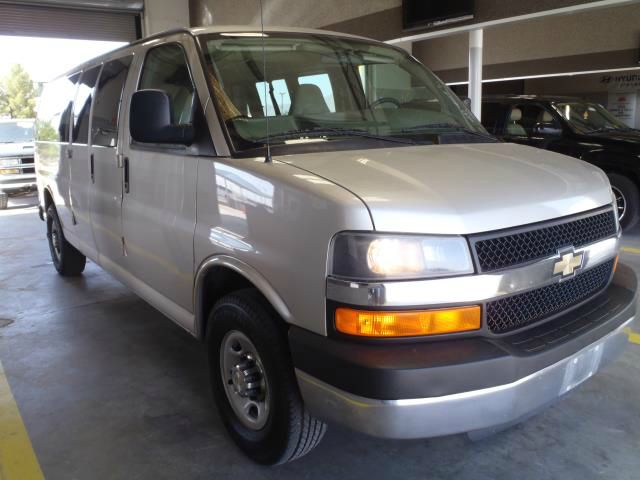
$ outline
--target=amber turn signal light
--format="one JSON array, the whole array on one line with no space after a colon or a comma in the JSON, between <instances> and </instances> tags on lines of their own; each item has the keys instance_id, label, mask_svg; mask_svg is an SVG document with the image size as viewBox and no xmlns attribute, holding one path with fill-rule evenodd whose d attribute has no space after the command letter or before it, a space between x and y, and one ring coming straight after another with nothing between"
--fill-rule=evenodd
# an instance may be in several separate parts
<instances>
[{"instance_id":1,"label":"amber turn signal light","mask_svg":"<svg viewBox=\"0 0 640 480\"><path fill-rule=\"evenodd\" d=\"M614 274L615 273L618 265L619 257L620 256L616 256L614 263L613 270Z\"/></svg>"},{"instance_id":2,"label":"amber turn signal light","mask_svg":"<svg viewBox=\"0 0 640 480\"><path fill-rule=\"evenodd\" d=\"M481 310L479 306L468 306L456 308L431 310L405 311L372 311L356 310L348 308L337 308L335 315L335 326L339 332L351 335L369 337L399 337L431 335L462 332L480 329L481 322Z\"/></svg>"}]
</instances>

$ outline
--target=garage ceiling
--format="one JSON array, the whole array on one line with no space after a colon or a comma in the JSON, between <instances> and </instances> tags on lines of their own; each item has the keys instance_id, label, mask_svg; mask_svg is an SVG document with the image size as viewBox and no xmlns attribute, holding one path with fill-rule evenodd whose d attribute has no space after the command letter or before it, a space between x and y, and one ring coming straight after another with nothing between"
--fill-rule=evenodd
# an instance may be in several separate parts
<instances>
[{"instance_id":1,"label":"garage ceiling","mask_svg":"<svg viewBox=\"0 0 640 480\"><path fill-rule=\"evenodd\" d=\"M143 0L48 0L13 2L0 0L0 35L48 37L130 42L140 37L140 16L143 6Z\"/></svg>"}]
</instances>

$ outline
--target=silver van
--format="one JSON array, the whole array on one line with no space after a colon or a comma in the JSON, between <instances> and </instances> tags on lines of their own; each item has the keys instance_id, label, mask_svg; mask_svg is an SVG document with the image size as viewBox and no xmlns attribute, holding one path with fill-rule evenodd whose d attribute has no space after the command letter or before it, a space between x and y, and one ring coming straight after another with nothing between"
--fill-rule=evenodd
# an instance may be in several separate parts
<instances>
[{"instance_id":1,"label":"silver van","mask_svg":"<svg viewBox=\"0 0 640 480\"><path fill-rule=\"evenodd\" d=\"M483 434L518 422L577 387L619 354L628 341L625 330L635 322L636 275L618 260L620 231L606 174L590 164L547 151L497 141L442 82L405 51L363 38L318 31L226 27L172 31L136 42L75 68L46 86L38 112L36 154L40 202L54 265L61 275L81 275L87 256L208 346L211 384L219 412L233 440L254 460L268 465L286 462L306 454L320 442L328 423L338 423L367 434L389 438L425 438L460 433Z\"/></svg>"}]
</instances>

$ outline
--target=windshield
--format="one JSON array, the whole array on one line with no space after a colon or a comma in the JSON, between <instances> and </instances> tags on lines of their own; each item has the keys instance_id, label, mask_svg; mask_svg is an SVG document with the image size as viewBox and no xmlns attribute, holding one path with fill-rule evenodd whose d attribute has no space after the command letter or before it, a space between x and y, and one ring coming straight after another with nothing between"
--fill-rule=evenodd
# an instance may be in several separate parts
<instances>
[{"instance_id":1,"label":"windshield","mask_svg":"<svg viewBox=\"0 0 640 480\"><path fill-rule=\"evenodd\" d=\"M599 131L614 130L630 130L628 126L616 118L602 106L596 103L578 102L562 102L554 105L559 114L563 116L574 129L580 133L590 133Z\"/></svg>"},{"instance_id":2,"label":"windshield","mask_svg":"<svg viewBox=\"0 0 640 480\"><path fill-rule=\"evenodd\" d=\"M357 136L362 141L413 143L468 143L493 140L473 115L445 85L423 66L403 51L382 45L330 36L267 33L264 38L258 34L204 35L202 41L212 92L236 150L256 148L264 145L267 141L271 144L293 144L337 140L346 136ZM267 75L263 74L265 60Z\"/></svg>"},{"instance_id":3,"label":"windshield","mask_svg":"<svg viewBox=\"0 0 640 480\"><path fill-rule=\"evenodd\" d=\"M18 121L0 122L0 143L26 143L34 141L34 128L33 121L29 120L22 120L24 121L16 120Z\"/></svg>"}]
</instances>

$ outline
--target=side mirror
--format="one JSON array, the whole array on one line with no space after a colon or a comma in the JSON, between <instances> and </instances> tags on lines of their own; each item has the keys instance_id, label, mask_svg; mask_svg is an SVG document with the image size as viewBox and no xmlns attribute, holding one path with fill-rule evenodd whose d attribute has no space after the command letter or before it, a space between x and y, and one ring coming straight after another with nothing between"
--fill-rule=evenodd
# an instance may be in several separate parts
<instances>
[{"instance_id":1,"label":"side mirror","mask_svg":"<svg viewBox=\"0 0 640 480\"><path fill-rule=\"evenodd\" d=\"M191 145L195 137L195 131L193 125L189 124L181 125L175 125L171 123L171 105L169 97L165 91L148 89L136 91L132 96L131 100L129 124L130 134L135 141L146 143L163 143Z\"/></svg>"},{"instance_id":2,"label":"side mirror","mask_svg":"<svg viewBox=\"0 0 640 480\"><path fill-rule=\"evenodd\" d=\"M540 122L535 124L533 131L535 135L544 136L560 136L562 133L562 129L556 124L552 122Z\"/></svg>"}]
</instances>

